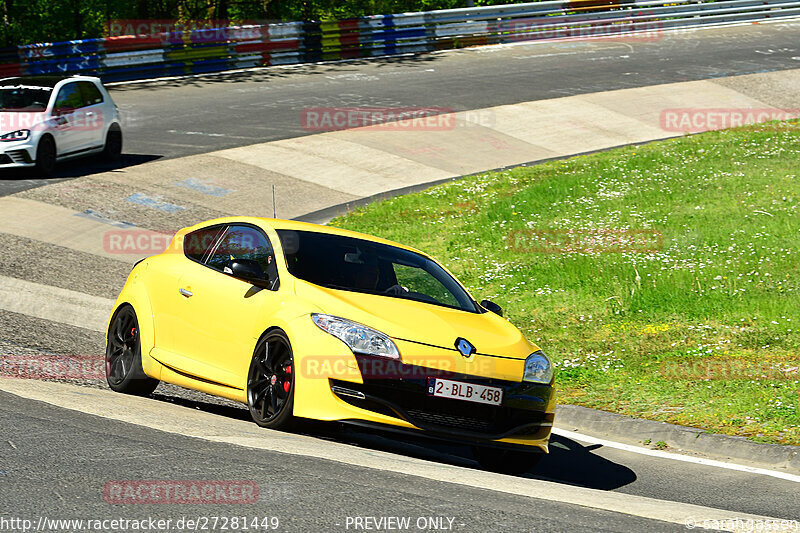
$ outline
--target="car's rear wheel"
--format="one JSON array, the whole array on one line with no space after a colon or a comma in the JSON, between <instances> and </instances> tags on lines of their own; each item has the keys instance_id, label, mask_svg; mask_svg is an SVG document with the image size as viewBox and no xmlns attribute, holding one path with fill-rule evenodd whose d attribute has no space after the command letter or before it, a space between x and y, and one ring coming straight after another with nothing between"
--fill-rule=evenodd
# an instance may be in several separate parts
<instances>
[{"instance_id":1,"label":"car's rear wheel","mask_svg":"<svg viewBox=\"0 0 800 533\"><path fill-rule=\"evenodd\" d=\"M102 154L102 158L107 161L112 162L118 160L122 154L123 140L121 129L115 123L108 130L104 147Z\"/></svg>"},{"instance_id":2,"label":"car's rear wheel","mask_svg":"<svg viewBox=\"0 0 800 533\"><path fill-rule=\"evenodd\" d=\"M126 305L119 308L112 319L107 338L106 361L106 374L109 387L116 392L139 395L147 395L153 392L160 382L147 376L142 369L140 333L136 313L132 307Z\"/></svg>"},{"instance_id":3,"label":"car's rear wheel","mask_svg":"<svg viewBox=\"0 0 800 533\"><path fill-rule=\"evenodd\" d=\"M257 346L248 372L247 391L248 406L253 419L259 426L274 429L289 429L294 422L293 407L295 387L293 354L289 340L282 330L272 330L262 337Z\"/></svg>"},{"instance_id":4,"label":"car's rear wheel","mask_svg":"<svg viewBox=\"0 0 800 533\"><path fill-rule=\"evenodd\" d=\"M509 450L507 449L476 446L473 449L473 455L476 461L484 468L491 471L500 473L516 475L521 475L529 472L535 468L542 458L544 454L540 452L531 452L520 450Z\"/></svg>"},{"instance_id":5,"label":"car's rear wheel","mask_svg":"<svg viewBox=\"0 0 800 533\"><path fill-rule=\"evenodd\" d=\"M49 135L45 135L40 138L37 147L35 165L35 171L38 176L49 176L55 171L57 153L54 139Z\"/></svg>"}]
</instances>

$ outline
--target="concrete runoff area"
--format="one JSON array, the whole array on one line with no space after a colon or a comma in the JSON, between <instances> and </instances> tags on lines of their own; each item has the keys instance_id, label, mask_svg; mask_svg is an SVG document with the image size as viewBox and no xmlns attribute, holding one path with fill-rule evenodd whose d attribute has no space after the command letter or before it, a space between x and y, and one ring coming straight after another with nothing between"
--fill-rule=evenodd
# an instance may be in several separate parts
<instances>
[{"instance_id":1,"label":"concrete runoff area","mask_svg":"<svg viewBox=\"0 0 800 533\"><path fill-rule=\"evenodd\" d=\"M748 80L697 81L578 95L456 113L446 129L385 124L324 133L222 150L183 158L151 162L14 194L3 201L19 202L8 198L36 200L82 212L89 209L110 219L132 222L138 227L174 232L178 223L196 221L225 213L273 215L272 186L275 190L275 214L281 218L292 218L335 205L384 192L503 167L683 135L679 126L686 125L687 113L729 109L733 113L757 110L765 120L784 111L766 102L786 99L782 79L795 80L799 72L790 71L744 76ZM5 206L0 217L0 230L32 238L39 229L14 220L17 213L35 212L17 204ZM74 221L70 221L50 237L61 242L69 241ZM148 201L135 205L120 201L138 193ZM705 122L725 128L725 118L707 116ZM85 243L88 252L103 253L95 241ZM678 116L664 117L672 109ZM79 195L73 191L85 183ZM48 222L33 225L48 228Z\"/></svg>"}]
</instances>

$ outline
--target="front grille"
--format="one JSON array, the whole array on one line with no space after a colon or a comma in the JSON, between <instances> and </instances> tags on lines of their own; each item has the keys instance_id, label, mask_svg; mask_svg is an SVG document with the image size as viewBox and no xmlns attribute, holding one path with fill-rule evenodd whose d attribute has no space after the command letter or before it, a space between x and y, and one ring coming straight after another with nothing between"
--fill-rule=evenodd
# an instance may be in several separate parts
<instances>
[{"instance_id":1,"label":"front grille","mask_svg":"<svg viewBox=\"0 0 800 533\"><path fill-rule=\"evenodd\" d=\"M411 409L406 412L412 420L418 421L441 427L451 428L479 433L494 433L494 424L490 421L467 417Z\"/></svg>"},{"instance_id":2,"label":"front grille","mask_svg":"<svg viewBox=\"0 0 800 533\"><path fill-rule=\"evenodd\" d=\"M497 406L466 402L461 400L429 396L423 391L418 395L405 395L393 396L396 402L405 412L409 421L420 427L431 426L492 435L503 434L525 425L541 422L544 416L544 412L521 409L516 409L505 406Z\"/></svg>"},{"instance_id":3,"label":"front grille","mask_svg":"<svg viewBox=\"0 0 800 533\"><path fill-rule=\"evenodd\" d=\"M0 164L9 164L13 163L13 161L8 155L4 154L0 154Z\"/></svg>"}]
</instances>

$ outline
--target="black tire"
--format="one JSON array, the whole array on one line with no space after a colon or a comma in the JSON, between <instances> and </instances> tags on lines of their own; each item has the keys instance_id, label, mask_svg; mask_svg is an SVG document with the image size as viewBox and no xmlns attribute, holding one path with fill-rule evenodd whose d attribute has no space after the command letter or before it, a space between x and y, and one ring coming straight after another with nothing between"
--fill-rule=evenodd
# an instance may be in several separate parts
<instances>
[{"instance_id":1,"label":"black tire","mask_svg":"<svg viewBox=\"0 0 800 533\"><path fill-rule=\"evenodd\" d=\"M248 374L247 387L247 402L251 416L256 424L264 428L287 430L294 426L293 406L295 389L295 370L293 366L293 354L289 340L284 332L276 329L269 332L259 341L253 356Z\"/></svg>"},{"instance_id":2,"label":"black tire","mask_svg":"<svg viewBox=\"0 0 800 533\"><path fill-rule=\"evenodd\" d=\"M124 305L117 310L111 322L107 336L106 361L106 374L109 387L117 392L143 396L151 394L159 384L158 380L148 377L142 369L141 354L141 347L138 322L134 309L128 305Z\"/></svg>"},{"instance_id":3,"label":"black tire","mask_svg":"<svg viewBox=\"0 0 800 533\"><path fill-rule=\"evenodd\" d=\"M57 153L55 141L51 135L45 135L40 138L37 147L35 165L35 173L39 176L46 177L51 175L55 171Z\"/></svg>"},{"instance_id":4,"label":"black tire","mask_svg":"<svg viewBox=\"0 0 800 533\"><path fill-rule=\"evenodd\" d=\"M109 162L117 161L121 157L123 145L123 138L121 129L115 124L109 128L107 133L104 148L101 154L102 159Z\"/></svg>"},{"instance_id":5,"label":"black tire","mask_svg":"<svg viewBox=\"0 0 800 533\"><path fill-rule=\"evenodd\" d=\"M473 455L475 459L484 469L504 474L519 475L525 474L533 470L544 456L542 452L531 452L520 450L514 450L476 446L473 449Z\"/></svg>"}]
</instances>

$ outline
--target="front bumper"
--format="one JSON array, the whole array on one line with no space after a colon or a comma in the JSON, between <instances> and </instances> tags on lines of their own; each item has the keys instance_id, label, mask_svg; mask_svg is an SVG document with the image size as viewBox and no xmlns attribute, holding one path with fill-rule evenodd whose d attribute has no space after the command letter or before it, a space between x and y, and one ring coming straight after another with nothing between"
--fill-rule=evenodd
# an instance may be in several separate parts
<instances>
[{"instance_id":1,"label":"front bumper","mask_svg":"<svg viewBox=\"0 0 800 533\"><path fill-rule=\"evenodd\" d=\"M404 432L423 437L430 437L470 444L510 447L547 452L555 409L554 386L521 382L524 360L475 355L465 359L457 351L412 343L394 339L401 353L402 362L378 357L355 355L343 342L320 329L304 314L286 325L295 356L295 383L294 416L323 421L336 421ZM461 400L427 396L427 380L430 376L500 387L504 390L502 406L494 407Z\"/></svg>"},{"instance_id":2,"label":"front bumper","mask_svg":"<svg viewBox=\"0 0 800 533\"><path fill-rule=\"evenodd\" d=\"M35 165L35 147L27 141L23 142L0 143L0 168L6 168L29 167Z\"/></svg>"},{"instance_id":3,"label":"front bumper","mask_svg":"<svg viewBox=\"0 0 800 533\"><path fill-rule=\"evenodd\" d=\"M384 417L384 425L392 419L402 426L410 425L431 436L473 444L537 445L545 451L553 422L552 401L553 387L545 385L481 377L398 363L391 375L371 376L365 369L370 368L375 358L368 356L355 356L364 379L362 383L333 379L329 380L331 391L340 400L354 407ZM433 378L443 378L468 383L499 387L504 391L502 405L496 406L449 398L435 397L429 394L429 380ZM344 421L366 426L364 419L352 419Z\"/></svg>"}]
</instances>

